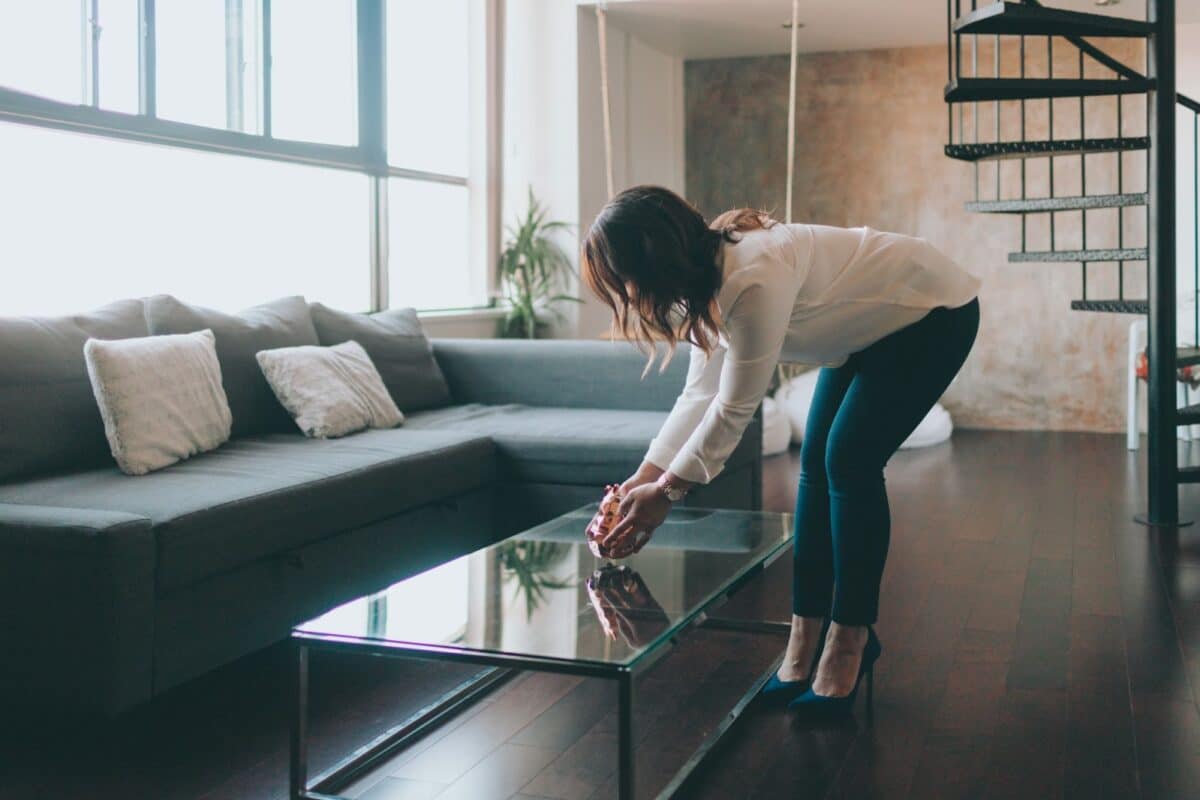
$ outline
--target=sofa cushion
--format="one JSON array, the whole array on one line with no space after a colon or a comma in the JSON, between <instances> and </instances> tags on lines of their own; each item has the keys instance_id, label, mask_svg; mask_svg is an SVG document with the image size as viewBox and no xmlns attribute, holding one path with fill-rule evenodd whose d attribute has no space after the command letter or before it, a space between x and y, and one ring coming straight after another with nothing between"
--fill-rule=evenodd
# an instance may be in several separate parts
<instances>
[{"instance_id":1,"label":"sofa cushion","mask_svg":"<svg viewBox=\"0 0 1200 800\"><path fill-rule=\"evenodd\" d=\"M179 587L229 568L285 551L428 503L444 500L492 482L495 474L494 446L488 439L456 431L411 431L399 429L366 431L350 437L328 440L307 439L296 433L246 437L167 469L133 479L110 467L0 486L0 502L118 511L150 518L157 541L159 588Z\"/></svg>"},{"instance_id":2,"label":"sofa cushion","mask_svg":"<svg viewBox=\"0 0 1200 800\"><path fill-rule=\"evenodd\" d=\"M141 300L122 300L89 313L60 317L0 317L0 435L0 481L69 467L76 468L112 461L85 364L83 348L87 338L118 339L144 336L148 333Z\"/></svg>"},{"instance_id":3,"label":"sofa cushion","mask_svg":"<svg viewBox=\"0 0 1200 800\"><path fill-rule=\"evenodd\" d=\"M391 309L372 314L363 314L339 311L318 303L310 305L313 322L322 345L331 346L350 340L357 341L367 352L400 410L404 413L445 406L451 402L449 389L440 367L434 358L431 344L424 334L415 309Z\"/></svg>"},{"instance_id":4,"label":"sofa cushion","mask_svg":"<svg viewBox=\"0 0 1200 800\"><path fill-rule=\"evenodd\" d=\"M282 298L232 315L206 308L188 305L168 295L159 295L145 299L146 319L151 335L190 333L208 328L213 331L225 389L233 419L232 433L234 437L262 433L294 431L294 423L285 409L281 406L261 372L255 356L258 351L283 347L319 344L306 301L300 296Z\"/></svg>"},{"instance_id":5,"label":"sofa cushion","mask_svg":"<svg viewBox=\"0 0 1200 800\"><path fill-rule=\"evenodd\" d=\"M495 440L504 464L500 475L507 480L596 486L598 492L607 483L623 481L638 468L650 442L667 416L667 412L602 409L563 408L510 405L493 406L469 404L418 413L407 417L405 425L411 430L453 430L489 436ZM724 467L732 470L759 457L743 439ZM750 425L758 426L756 418Z\"/></svg>"},{"instance_id":6,"label":"sofa cushion","mask_svg":"<svg viewBox=\"0 0 1200 800\"><path fill-rule=\"evenodd\" d=\"M125 474L140 475L170 465L199 453L215 449L230 438L231 416L224 390L212 332L206 330L190 334L133 338L114 341L89 339L84 348L88 371L114 459Z\"/></svg>"},{"instance_id":7,"label":"sofa cushion","mask_svg":"<svg viewBox=\"0 0 1200 800\"><path fill-rule=\"evenodd\" d=\"M311 438L335 438L368 428L394 428L403 421L403 416L390 396L369 356L357 342L348 341L334 346L303 346L261 351L256 356L264 375L282 405L288 410L303 433Z\"/></svg>"}]
</instances>

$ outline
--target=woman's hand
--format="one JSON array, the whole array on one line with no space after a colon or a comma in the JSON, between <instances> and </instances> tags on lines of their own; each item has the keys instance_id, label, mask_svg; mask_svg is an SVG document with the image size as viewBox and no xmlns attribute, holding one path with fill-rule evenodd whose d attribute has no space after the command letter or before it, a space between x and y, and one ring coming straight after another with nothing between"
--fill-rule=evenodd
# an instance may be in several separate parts
<instances>
[{"instance_id":1,"label":"woman's hand","mask_svg":"<svg viewBox=\"0 0 1200 800\"><path fill-rule=\"evenodd\" d=\"M620 519L601 542L603 547L610 550L625 549L625 542L632 542L631 555L639 552L649 540L655 529L661 525L670 511L671 503L658 485L653 483L645 483L627 492L619 507Z\"/></svg>"},{"instance_id":2,"label":"woman's hand","mask_svg":"<svg viewBox=\"0 0 1200 800\"><path fill-rule=\"evenodd\" d=\"M649 462L643 462L637 471L624 482L620 487L620 494L627 495L633 490L644 485L654 483L664 473L663 469Z\"/></svg>"}]
</instances>

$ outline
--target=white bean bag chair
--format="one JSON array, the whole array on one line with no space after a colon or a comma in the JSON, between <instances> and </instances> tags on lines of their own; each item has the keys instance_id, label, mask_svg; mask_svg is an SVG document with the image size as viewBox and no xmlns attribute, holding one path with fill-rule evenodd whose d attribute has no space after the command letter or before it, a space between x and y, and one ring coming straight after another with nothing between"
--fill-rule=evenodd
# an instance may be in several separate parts
<instances>
[{"instance_id":1,"label":"white bean bag chair","mask_svg":"<svg viewBox=\"0 0 1200 800\"><path fill-rule=\"evenodd\" d=\"M792 442L799 443L803 440L805 423L813 399L819 370L811 370L793 378L785 383L775 392L774 399L783 410L789 422ZM930 446L949 440L953 431L952 419L946 409L939 404L935 404L914 431L901 445L901 449L910 449ZM766 438L764 427L764 447Z\"/></svg>"},{"instance_id":2,"label":"white bean bag chair","mask_svg":"<svg viewBox=\"0 0 1200 800\"><path fill-rule=\"evenodd\" d=\"M792 436L791 426L787 415L782 406L771 397L765 397L763 403L763 456L769 456L784 452L789 448Z\"/></svg>"}]
</instances>

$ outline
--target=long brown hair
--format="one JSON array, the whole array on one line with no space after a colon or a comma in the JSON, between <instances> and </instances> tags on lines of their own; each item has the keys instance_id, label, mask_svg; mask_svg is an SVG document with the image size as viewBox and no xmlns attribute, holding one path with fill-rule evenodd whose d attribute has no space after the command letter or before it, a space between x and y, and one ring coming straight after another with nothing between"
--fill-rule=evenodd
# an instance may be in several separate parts
<instances>
[{"instance_id":1,"label":"long brown hair","mask_svg":"<svg viewBox=\"0 0 1200 800\"><path fill-rule=\"evenodd\" d=\"M601 210L583 242L581 258L582 274L591 291L614 311L617 331L646 350L652 364L657 342L666 342L669 349L661 367L666 367L678 341L686 341L710 354L717 344L718 312L715 300L723 279L718 259L721 244L737 242L743 232L770 227L774 222L768 213L747 208L730 210L708 223L692 205L670 190L655 186L637 186L619 193Z\"/></svg>"}]
</instances>

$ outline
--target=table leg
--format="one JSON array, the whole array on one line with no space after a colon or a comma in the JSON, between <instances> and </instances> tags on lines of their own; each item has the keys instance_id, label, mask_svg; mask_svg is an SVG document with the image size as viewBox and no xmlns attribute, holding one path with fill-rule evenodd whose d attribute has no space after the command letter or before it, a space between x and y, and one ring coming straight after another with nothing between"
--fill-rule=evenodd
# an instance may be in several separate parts
<instances>
[{"instance_id":1,"label":"table leg","mask_svg":"<svg viewBox=\"0 0 1200 800\"><path fill-rule=\"evenodd\" d=\"M634 800L633 715L633 674L627 671L621 673L618 679L619 711L618 728L618 770L619 800Z\"/></svg>"},{"instance_id":2,"label":"table leg","mask_svg":"<svg viewBox=\"0 0 1200 800\"><path fill-rule=\"evenodd\" d=\"M308 668L309 656L308 647L298 643L294 648L291 673L292 681L292 705L289 786L289 799L294 800L302 800L307 791L307 742Z\"/></svg>"}]
</instances>

